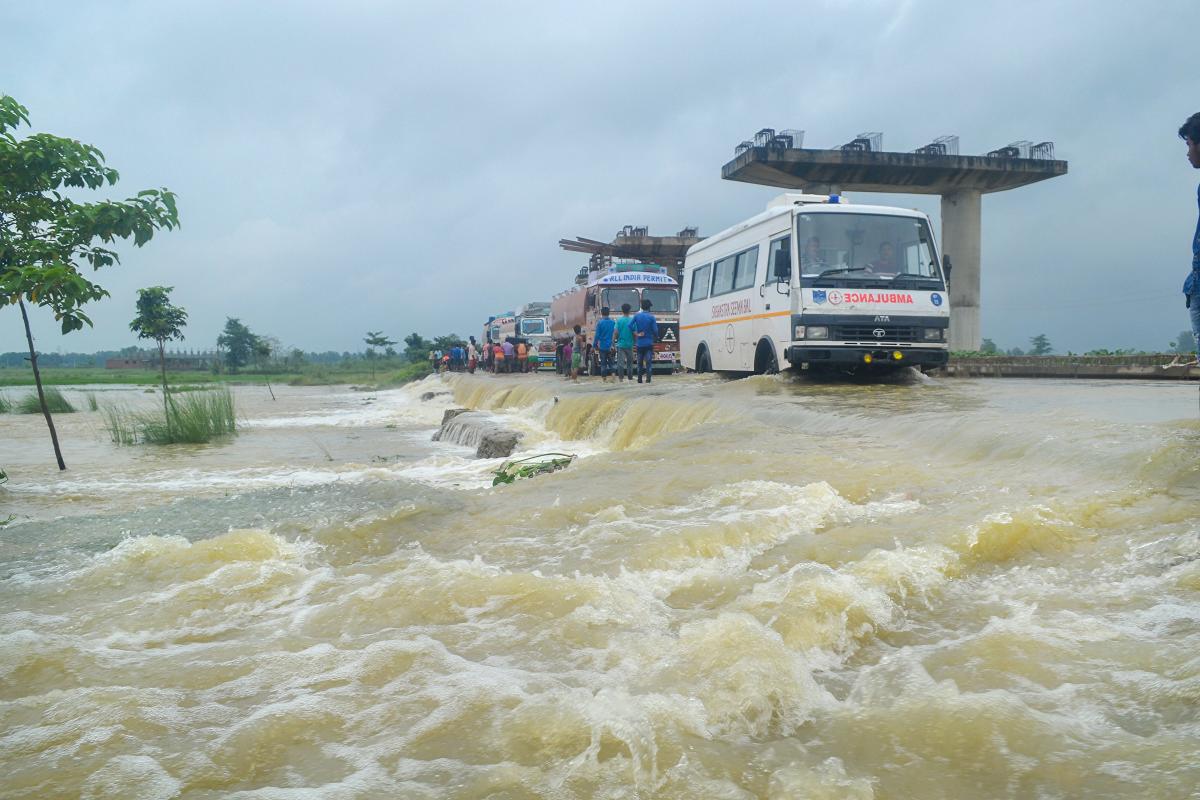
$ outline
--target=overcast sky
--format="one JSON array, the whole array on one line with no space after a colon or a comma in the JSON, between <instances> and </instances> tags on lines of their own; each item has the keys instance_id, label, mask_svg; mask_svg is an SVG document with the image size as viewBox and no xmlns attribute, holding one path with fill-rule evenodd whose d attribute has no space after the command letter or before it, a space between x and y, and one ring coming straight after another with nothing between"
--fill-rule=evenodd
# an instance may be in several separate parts
<instances>
[{"instance_id":1,"label":"overcast sky","mask_svg":"<svg viewBox=\"0 0 1200 800\"><path fill-rule=\"evenodd\" d=\"M123 246L123 263L97 276L113 296L89 308L96 327L62 337L45 310L36 311L35 335L43 352L126 347L137 287L166 284L191 315L185 347L210 348L228 315L303 350L360 350L367 328L391 334L478 333L486 316L566 289L584 258L557 249L559 237L609 238L626 223L670 234L689 224L709 235L759 211L778 190L720 180L737 143L764 127L804 129L807 147L837 146L862 131L883 131L884 150L911 150L942 134L959 134L961 154L979 154L1016 140L1053 140L1069 175L983 199L983 335L1011 348L1044 331L1060 353L1100 347L1161 349L1188 325L1179 288L1189 267L1199 173L1189 168L1176 129L1200 104L1196 41L1200 2L899 2L580 3L198 2L67 3L0 0L0 89L29 107L33 128L97 145L122 176L113 197L163 185L178 193L183 226L140 249ZM0 351L25 349L19 313L0 307ZM937 215L936 197L859 194L851 199L917 207Z\"/></svg>"}]
</instances>

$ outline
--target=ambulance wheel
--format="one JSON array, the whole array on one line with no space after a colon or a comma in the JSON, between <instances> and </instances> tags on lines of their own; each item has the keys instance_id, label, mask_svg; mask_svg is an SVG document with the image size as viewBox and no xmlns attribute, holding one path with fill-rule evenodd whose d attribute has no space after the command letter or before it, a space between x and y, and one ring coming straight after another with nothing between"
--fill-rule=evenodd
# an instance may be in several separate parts
<instances>
[{"instance_id":1,"label":"ambulance wheel","mask_svg":"<svg viewBox=\"0 0 1200 800\"><path fill-rule=\"evenodd\" d=\"M702 345L698 349L696 361L696 372L701 373L707 373L712 371L711 360L706 346Z\"/></svg>"},{"instance_id":2,"label":"ambulance wheel","mask_svg":"<svg viewBox=\"0 0 1200 800\"><path fill-rule=\"evenodd\" d=\"M756 351L755 360L755 374L775 374L779 372L778 362L772 344L764 338L759 344Z\"/></svg>"}]
</instances>

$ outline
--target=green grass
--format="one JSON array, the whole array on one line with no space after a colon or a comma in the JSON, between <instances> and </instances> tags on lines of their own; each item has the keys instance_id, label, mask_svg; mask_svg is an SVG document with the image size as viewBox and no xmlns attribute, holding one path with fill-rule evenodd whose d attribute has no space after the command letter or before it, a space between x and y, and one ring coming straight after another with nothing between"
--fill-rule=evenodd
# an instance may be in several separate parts
<instances>
[{"instance_id":1,"label":"green grass","mask_svg":"<svg viewBox=\"0 0 1200 800\"><path fill-rule=\"evenodd\" d=\"M95 392L87 392L85 395L89 410L93 412L98 411L99 407L97 398Z\"/></svg>"},{"instance_id":2,"label":"green grass","mask_svg":"<svg viewBox=\"0 0 1200 800\"><path fill-rule=\"evenodd\" d=\"M106 406L102 411L105 422L105 427L108 432L113 443L121 445L132 445L138 441L138 420L136 415L123 406Z\"/></svg>"},{"instance_id":3,"label":"green grass","mask_svg":"<svg viewBox=\"0 0 1200 800\"><path fill-rule=\"evenodd\" d=\"M370 367L360 360L344 364L308 365L300 369L283 372L274 371L265 373L244 370L235 374L194 371L168 372L169 378L187 384L201 384L207 387L223 385L260 384L268 380L273 384L310 385L363 384L396 385L388 376L407 375L419 370L421 378L428 373L428 365L422 361L416 364L403 364L397 361L376 362L376 377L372 380ZM109 370L101 368L60 368L41 368L43 384L63 386L94 384L104 385L109 384L138 385L153 387L161 385L161 374L153 370ZM15 368L0 368L0 386L31 386L34 382L31 369Z\"/></svg>"},{"instance_id":4,"label":"green grass","mask_svg":"<svg viewBox=\"0 0 1200 800\"><path fill-rule=\"evenodd\" d=\"M52 414L72 413L77 410L71 405L57 388L51 387L43 387L47 407ZM18 400L14 407L15 413L26 414L37 414L42 413L41 401L36 393L32 393Z\"/></svg>"},{"instance_id":5,"label":"green grass","mask_svg":"<svg viewBox=\"0 0 1200 800\"><path fill-rule=\"evenodd\" d=\"M121 407L109 407L104 409L105 425L113 442L122 445L139 443L156 444L188 443L193 444L207 443L214 439L236 433L236 415L232 394L226 386L211 391L195 392L170 402L167 412L135 413Z\"/></svg>"},{"instance_id":6,"label":"green grass","mask_svg":"<svg viewBox=\"0 0 1200 800\"><path fill-rule=\"evenodd\" d=\"M12 401L8 399L6 395L0 392L0 413L9 413L12 411L13 405Z\"/></svg>"}]
</instances>

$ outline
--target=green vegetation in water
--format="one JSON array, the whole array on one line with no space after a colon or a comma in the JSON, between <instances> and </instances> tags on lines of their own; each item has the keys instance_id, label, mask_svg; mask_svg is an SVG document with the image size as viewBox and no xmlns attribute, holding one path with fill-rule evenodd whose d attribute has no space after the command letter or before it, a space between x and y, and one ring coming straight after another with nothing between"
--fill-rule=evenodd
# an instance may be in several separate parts
<instances>
[{"instance_id":1,"label":"green vegetation in water","mask_svg":"<svg viewBox=\"0 0 1200 800\"><path fill-rule=\"evenodd\" d=\"M233 396L227 387L212 391L192 393L170 402L166 412L140 413L130 411L122 407L104 408L105 426L113 442L122 445L141 443L154 444L190 443L195 444L206 443L220 437L236 434L236 417Z\"/></svg>"},{"instance_id":2,"label":"green vegetation in water","mask_svg":"<svg viewBox=\"0 0 1200 800\"><path fill-rule=\"evenodd\" d=\"M107 406L101 411L105 421L105 428L108 432L113 443L121 445L131 445L136 443L138 439L138 415L131 412L124 406Z\"/></svg>"},{"instance_id":3,"label":"green vegetation in water","mask_svg":"<svg viewBox=\"0 0 1200 800\"><path fill-rule=\"evenodd\" d=\"M66 399L59 390L53 387L46 387L44 393L47 407L52 414L65 413L74 413L76 409ZM42 413L41 403L36 393L32 393L18 400L14 407L15 413L26 414L38 414Z\"/></svg>"},{"instance_id":4,"label":"green vegetation in water","mask_svg":"<svg viewBox=\"0 0 1200 800\"><path fill-rule=\"evenodd\" d=\"M345 364L311 364L299 369L261 371L243 370L236 374L193 371L167 372L170 379L179 379L208 388L223 385L257 385L268 379L274 384L307 385L374 384L368 365L359 360ZM136 369L126 370L80 367L56 367L41 369L43 385L71 386L76 385L131 385L150 386L161 385L161 376L157 371ZM377 365L377 381L380 386L394 386L424 377L431 372L428 361L400 364L380 359ZM32 386L35 381L29 368L0 368L0 386Z\"/></svg>"},{"instance_id":5,"label":"green vegetation in water","mask_svg":"<svg viewBox=\"0 0 1200 800\"><path fill-rule=\"evenodd\" d=\"M12 411L13 405L12 401L7 398L3 393L0 393L0 413L9 413Z\"/></svg>"},{"instance_id":6,"label":"green vegetation in water","mask_svg":"<svg viewBox=\"0 0 1200 800\"><path fill-rule=\"evenodd\" d=\"M87 392L85 396L89 411L95 412L99 410L98 401L95 392Z\"/></svg>"},{"instance_id":7,"label":"green vegetation in water","mask_svg":"<svg viewBox=\"0 0 1200 800\"><path fill-rule=\"evenodd\" d=\"M494 473L493 486L512 483L516 480L549 473L563 469L570 465L575 456L571 454L555 453L547 453L516 460L504 462Z\"/></svg>"}]
</instances>

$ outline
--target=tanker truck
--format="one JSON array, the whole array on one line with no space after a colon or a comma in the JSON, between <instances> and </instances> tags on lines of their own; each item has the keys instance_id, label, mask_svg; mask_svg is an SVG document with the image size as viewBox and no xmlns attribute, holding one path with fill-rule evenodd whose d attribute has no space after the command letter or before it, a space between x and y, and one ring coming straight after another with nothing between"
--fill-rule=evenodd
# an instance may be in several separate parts
<instances>
[{"instance_id":1,"label":"tanker truck","mask_svg":"<svg viewBox=\"0 0 1200 800\"><path fill-rule=\"evenodd\" d=\"M653 360L655 371L673 372L677 367L679 356L679 298L678 283L660 265L635 263L616 263L612 268L595 271L581 270L575 286L555 296L551 304L550 331L557 348L572 340L575 325L579 325L588 342L584 362L590 374L599 374L599 359L592 346L597 321L601 318L601 309L607 306L613 319L620 317L622 304L629 303L632 314L640 310L642 300L650 300L652 312L657 319L659 332L653 347Z\"/></svg>"}]
</instances>

